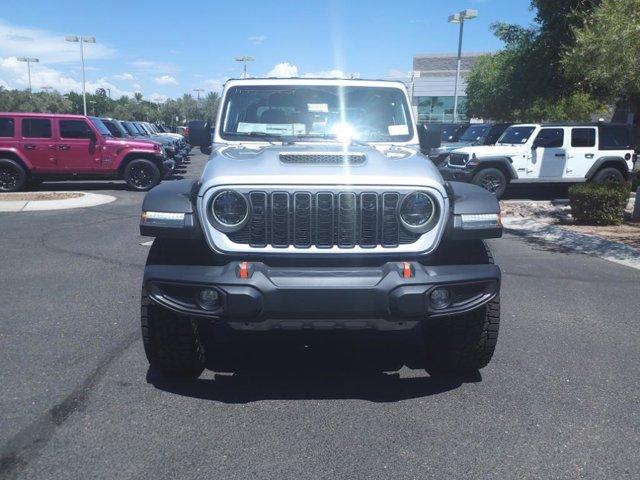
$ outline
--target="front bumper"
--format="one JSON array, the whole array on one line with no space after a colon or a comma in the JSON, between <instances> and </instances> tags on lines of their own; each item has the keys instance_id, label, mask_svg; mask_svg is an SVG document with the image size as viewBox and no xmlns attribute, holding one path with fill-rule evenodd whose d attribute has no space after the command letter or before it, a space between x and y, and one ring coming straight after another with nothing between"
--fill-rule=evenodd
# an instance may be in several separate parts
<instances>
[{"instance_id":1,"label":"front bumper","mask_svg":"<svg viewBox=\"0 0 640 480\"><path fill-rule=\"evenodd\" d=\"M247 267L247 278L241 278L242 262L231 262L223 266L186 266L150 265L145 268L144 285L149 296L154 303L181 315L203 317L225 322L234 328L248 330L289 329L357 329L372 328L382 330L409 329L426 318L463 314L483 306L499 293L501 271L496 265L465 265L425 266L416 262L390 262L378 267L324 268L274 268L261 263L250 263ZM205 310L196 303L196 293L203 288L213 288L219 293L220 305L212 310ZM429 300L431 291L439 287L449 288L452 300L450 307L435 309Z\"/></svg>"},{"instance_id":2,"label":"front bumper","mask_svg":"<svg viewBox=\"0 0 640 480\"><path fill-rule=\"evenodd\" d=\"M450 166L446 163L439 165L439 170L442 176L445 180L452 181L470 182L473 176L473 170L465 168L458 168Z\"/></svg>"}]
</instances>

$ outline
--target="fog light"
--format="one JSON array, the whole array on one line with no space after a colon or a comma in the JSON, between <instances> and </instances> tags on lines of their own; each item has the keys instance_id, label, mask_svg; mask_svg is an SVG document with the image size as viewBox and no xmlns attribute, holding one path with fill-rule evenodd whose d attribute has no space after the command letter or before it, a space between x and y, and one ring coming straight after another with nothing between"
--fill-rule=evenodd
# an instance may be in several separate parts
<instances>
[{"instance_id":1,"label":"fog light","mask_svg":"<svg viewBox=\"0 0 640 480\"><path fill-rule=\"evenodd\" d=\"M435 309L443 309L447 307L451 304L451 294L449 290L445 288L437 288L431 292L430 297L431 306Z\"/></svg>"},{"instance_id":2,"label":"fog light","mask_svg":"<svg viewBox=\"0 0 640 480\"><path fill-rule=\"evenodd\" d=\"M210 310L210 311L218 309L220 306L220 295L216 290L212 289L202 289L197 292L196 301L199 307L205 310Z\"/></svg>"}]
</instances>

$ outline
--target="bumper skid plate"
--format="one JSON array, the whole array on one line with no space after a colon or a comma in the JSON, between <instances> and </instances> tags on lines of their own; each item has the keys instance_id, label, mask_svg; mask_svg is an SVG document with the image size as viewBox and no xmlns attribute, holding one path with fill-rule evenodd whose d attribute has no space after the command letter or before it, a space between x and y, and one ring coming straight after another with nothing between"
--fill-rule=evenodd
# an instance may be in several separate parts
<instances>
[{"instance_id":1,"label":"bumper skid plate","mask_svg":"<svg viewBox=\"0 0 640 480\"><path fill-rule=\"evenodd\" d=\"M205 317L226 322L237 328L252 329L291 328L367 328L386 329L409 328L419 321L428 317L462 314L483 306L498 294L501 275L496 265L467 265L427 266L414 262L390 262L379 267L321 268L274 268L261 263L231 262L224 266L182 266L148 265L145 270L144 284L152 302L182 315ZM451 302L445 307L435 308L430 301L430 293L437 288L447 288ZM216 290L219 303L212 308L202 308L197 300L198 294L203 289ZM407 278L407 265L412 274Z\"/></svg>"}]
</instances>

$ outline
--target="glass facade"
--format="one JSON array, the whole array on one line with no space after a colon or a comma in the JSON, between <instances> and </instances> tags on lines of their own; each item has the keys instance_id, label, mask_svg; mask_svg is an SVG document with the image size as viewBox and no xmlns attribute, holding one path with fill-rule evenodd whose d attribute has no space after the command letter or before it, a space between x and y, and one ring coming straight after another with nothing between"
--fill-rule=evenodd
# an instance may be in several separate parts
<instances>
[{"instance_id":1,"label":"glass facade","mask_svg":"<svg viewBox=\"0 0 640 480\"><path fill-rule=\"evenodd\" d=\"M454 111L454 96L417 96L417 103L418 123L450 123L454 121L453 115ZM463 122L467 120L466 111L466 96L458 96L458 121Z\"/></svg>"}]
</instances>

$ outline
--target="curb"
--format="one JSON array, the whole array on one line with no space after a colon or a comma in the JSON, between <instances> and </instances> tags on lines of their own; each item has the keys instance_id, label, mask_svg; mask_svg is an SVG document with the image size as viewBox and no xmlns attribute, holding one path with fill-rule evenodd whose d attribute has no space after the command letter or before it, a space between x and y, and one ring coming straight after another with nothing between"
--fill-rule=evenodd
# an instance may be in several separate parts
<instances>
[{"instance_id":1,"label":"curb","mask_svg":"<svg viewBox=\"0 0 640 480\"><path fill-rule=\"evenodd\" d=\"M70 209L90 207L110 203L116 200L116 197L108 195L83 192L64 192L67 193L77 193L82 194L82 197L57 200L34 200L0 201L0 212L22 212L45 211Z\"/></svg>"},{"instance_id":2,"label":"curb","mask_svg":"<svg viewBox=\"0 0 640 480\"><path fill-rule=\"evenodd\" d=\"M559 226L551 225L516 217L503 217L503 227L507 232L563 249L598 257L606 260L640 270L640 249L592 235L570 231Z\"/></svg>"}]
</instances>

